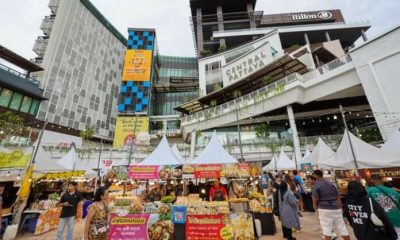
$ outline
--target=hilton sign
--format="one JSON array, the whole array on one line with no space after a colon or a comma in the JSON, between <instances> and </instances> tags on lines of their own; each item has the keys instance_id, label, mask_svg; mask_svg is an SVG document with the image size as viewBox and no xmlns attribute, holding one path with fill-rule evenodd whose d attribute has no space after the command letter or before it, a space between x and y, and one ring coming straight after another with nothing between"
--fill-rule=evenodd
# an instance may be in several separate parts
<instances>
[{"instance_id":1,"label":"hilton sign","mask_svg":"<svg viewBox=\"0 0 400 240\"><path fill-rule=\"evenodd\" d=\"M334 19L332 12L328 11L319 11L321 12L309 13L303 13L291 14L292 20L295 21L314 20L329 20Z\"/></svg>"}]
</instances>

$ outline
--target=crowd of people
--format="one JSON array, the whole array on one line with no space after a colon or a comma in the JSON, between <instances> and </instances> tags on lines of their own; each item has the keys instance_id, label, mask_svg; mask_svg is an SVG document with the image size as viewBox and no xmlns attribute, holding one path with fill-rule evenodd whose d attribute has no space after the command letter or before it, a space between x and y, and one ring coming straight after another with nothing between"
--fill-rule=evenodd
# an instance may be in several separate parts
<instances>
[{"instance_id":1,"label":"crowd of people","mask_svg":"<svg viewBox=\"0 0 400 240\"><path fill-rule=\"evenodd\" d=\"M385 186L382 178L375 176L369 184L369 187L364 186L359 180L353 180L348 183L347 194L343 196L340 196L337 186L333 183L324 178L324 173L320 170L315 170L312 175L306 177L308 186L311 186L311 190L313 206L318 217L322 231L322 238L326 240L335 239L338 233L344 240L350 239L350 235L345 222L345 218L353 230L355 237L360 240L370 240L374 239L395 240L400 239L400 194L392 188ZM286 174L278 173L274 175L264 173L264 176L268 176L269 188L273 195L273 212L279 219L282 225L283 239L295 240L292 231L301 231L301 213L304 209L304 201L306 197L306 189L302 179L299 175L297 170Z\"/></svg>"}]
</instances>

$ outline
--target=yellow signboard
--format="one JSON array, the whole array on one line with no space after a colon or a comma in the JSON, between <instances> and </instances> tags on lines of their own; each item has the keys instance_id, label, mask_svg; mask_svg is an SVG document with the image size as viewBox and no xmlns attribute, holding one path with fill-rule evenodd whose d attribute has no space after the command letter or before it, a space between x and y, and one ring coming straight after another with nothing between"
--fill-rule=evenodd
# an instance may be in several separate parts
<instances>
[{"instance_id":1,"label":"yellow signboard","mask_svg":"<svg viewBox=\"0 0 400 240\"><path fill-rule=\"evenodd\" d=\"M25 152L21 150L15 150L11 152L5 152L0 150L0 168L20 168L27 167L28 164L31 156L31 149L30 149L26 151Z\"/></svg>"},{"instance_id":2,"label":"yellow signboard","mask_svg":"<svg viewBox=\"0 0 400 240\"><path fill-rule=\"evenodd\" d=\"M143 132L148 133L149 125L149 118L144 116L137 117L135 116L120 116L122 117L117 117L115 130L115 134L113 146L115 148L120 148L124 146L127 146L131 144L131 141L135 141L138 134ZM135 133L133 133L133 132L135 128Z\"/></svg>"},{"instance_id":3,"label":"yellow signboard","mask_svg":"<svg viewBox=\"0 0 400 240\"><path fill-rule=\"evenodd\" d=\"M122 81L149 81L150 77L152 61L152 50L126 50L124 67L123 72Z\"/></svg>"}]
</instances>

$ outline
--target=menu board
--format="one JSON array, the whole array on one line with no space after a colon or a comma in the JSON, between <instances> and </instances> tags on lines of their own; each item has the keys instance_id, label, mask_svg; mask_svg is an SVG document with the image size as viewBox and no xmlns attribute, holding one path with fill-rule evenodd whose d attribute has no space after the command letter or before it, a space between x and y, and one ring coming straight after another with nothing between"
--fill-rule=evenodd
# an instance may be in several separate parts
<instances>
[{"instance_id":1,"label":"menu board","mask_svg":"<svg viewBox=\"0 0 400 240\"><path fill-rule=\"evenodd\" d=\"M146 240L148 239L148 234L147 232L148 226L147 226L150 214L128 214L123 216L119 216L113 212L110 216L109 235L109 240L123 240L127 239Z\"/></svg>"},{"instance_id":2,"label":"menu board","mask_svg":"<svg viewBox=\"0 0 400 240\"><path fill-rule=\"evenodd\" d=\"M134 179L158 179L158 174L159 166L148 166L131 165L129 168L128 174L129 178Z\"/></svg>"},{"instance_id":3,"label":"menu board","mask_svg":"<svg viewBox=\"0 0 400 240\"><path fill-rule=\"evenodd\" d=\"M225 237L223 238L224 233L229 231L222 230L225 228L224 215L188 215L186 222L186 240L221 240L228 239Z\"/></svg>"}]
</instances>

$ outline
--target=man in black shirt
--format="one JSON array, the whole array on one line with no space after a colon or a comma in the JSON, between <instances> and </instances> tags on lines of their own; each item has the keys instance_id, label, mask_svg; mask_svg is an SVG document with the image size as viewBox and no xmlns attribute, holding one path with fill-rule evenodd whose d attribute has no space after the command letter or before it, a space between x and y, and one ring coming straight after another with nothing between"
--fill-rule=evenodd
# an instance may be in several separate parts
<instances>
[{"instance_id":1,"label":"man in black shirt","mask_svg":"<svg viewBox=\"0 0 400 240\"><path fill-rule=\"evenodd\" d=\"M67 236L66 240L73 240L73 234L75 222L75 218L77 211L78 206L80 201L82 201L82 197L81 193L76 190L77 182L70 182L68 186L68 191L62 195L60 201L57 205L62 207L62 209L59 221L56 240L62 240L64 232L65 227L67 227Z\"/></svg>"}]
</instances>

